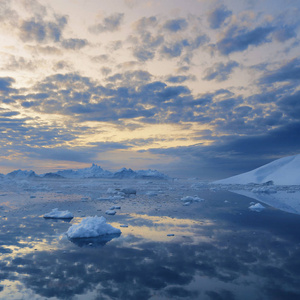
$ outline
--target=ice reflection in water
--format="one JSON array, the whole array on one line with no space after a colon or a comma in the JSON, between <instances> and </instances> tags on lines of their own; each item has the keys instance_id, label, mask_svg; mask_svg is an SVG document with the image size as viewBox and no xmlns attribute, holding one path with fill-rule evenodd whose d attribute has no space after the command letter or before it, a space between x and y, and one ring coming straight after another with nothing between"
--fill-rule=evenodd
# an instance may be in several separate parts
<instances>
[{"instance_id":1,"label":"ice reflection in water","mask_svg":"<svg viewBox=\"0 0 300 300\"><path fill-rule=\"evenodd\" d=\"M180 198L190 192L187 186L169 191L168 202L165 195L150 199L141 197L125 199L121 204L122 209L114 216L108 217L106 221L119 229L120 224L128 224L128 228L121 228L123 234L118 237L106 237L97 241L81 241L71 242L64 234L72 223L56 220L45 220L39 216L48 211L51 203L45 208L45 201L38 205L38 199L32 199L37 206L30 210L27 206L30 215L21 218L17 211L10 211L5 219L1 218L0 243L0 299L195 299L299 299L300 289L298 283L300 279L300 217L268 208L260 213L248 211L250 199L227 192L211 193L207 191L199 191L199 196L205 198L204 202L194 204L183 208ZM111 203L92 201L82 204L80 194L77 201L67 204L60 209L70 208L83 210L77 215L101 215ZM173 237L167 237L168 233L174 233ZM157 211L158 203L162 203ZM61 195L62 198L70 195Z\"/></svg>"}]
</instances>

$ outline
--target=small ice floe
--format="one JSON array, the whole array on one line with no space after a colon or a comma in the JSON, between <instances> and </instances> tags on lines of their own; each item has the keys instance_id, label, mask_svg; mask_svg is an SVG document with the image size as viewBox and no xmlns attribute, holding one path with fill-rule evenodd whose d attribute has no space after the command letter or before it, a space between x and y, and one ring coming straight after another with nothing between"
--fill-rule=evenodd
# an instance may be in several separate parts
<instances>
[{"instance_id":1,"label":"small ice floe","mask_svg":"<svg viewBox=\"0 0 300 300\"><path fill-rule=\"evenodd\" d=\"M115 205L111 207L110 210L121 209L121 206Z\"/></svg>"},{"instance_id":2,"label":"small ice floe","mask_svg":"<svg viewBox=\"0 0 300 300\"><path fill-rule=\"evenodd\" d=\"M201 198L200 198L197 196L186 196L182 198L181 197L181 201L186 202L191 202L189 203L196 202L200 202L205 200Z\"/></svg>"},{"instance_id":3,"label":"small ice floe","mask_svg":"<svg viewBox=\"0 0 300 300\"><path fill-rule=\"evenodd\" d=\"M86 202L90 199L87 197L82 197L81 200L82 202Z\"/></svg>"},{"instance_id":4,"label":"small ice floe","mask_svg":"<svg viewBox=\"0 0 300 300\"><path fill-rule=\"evenodd\" d=\"M167 234L168 237L170 237L174 236L174 234Z\"/></svg>"},{"instance_id":5,"label":"small ice floe","mask_svg":"<svg viewBox=\"0 0 300 300\"><path fill-rule=\"evenodd\" d=\"M192 203L190 202L187 202L183 203L183 206L188 206Z\"/></svg>"},{"instance_id":6,"label":"small ice floe","mask_svg":"<svg viewBox=\"0 0 300 300\"><path fill-rule=\"evenodd\" d=\"M80 223L72 225L68 230L66 234L70 239L83 238L89 238L96 237L104 235L117 234L121 234L121 233L120 229L115 228L109 224L106 223L106 219L105 218L101 216L101 217L96 216L94 217L87 217L83 219Z\"/></svg>"},{"instance_id":7,"label":"small ice floe","mask_svg":"<svg viewBox=\"0 0 300 300\"><path fill-rule=\"evenodd\" d=\"M112 210L107 210L105 213L105 214L110 215L115 215L116 213L116 211Z\"/></svg>"},{"instance_id":8,"label":"small ice floe","mask_svg":"<svg viewBox=\"0 0 300 300\"><path fill-rule=\"evenodd\" d=\"M260 212L265 209L265 207L259 203L257 203L252 205L248 208L253 211Z\"/></svg>"},{"instance_id":9,"label":"small ice floe","mask_svg":"<svg viewBox=\"0 0 300 300\"><path fill-rule=\"evenodd\" d=\"M46 218L61 219L71 219L73 218L73 214L71 212L67 211L60 211L56 208L55 208L49 213L47 213L42 217Z\"/></svg>"},{"instance_id":10,"label":"small ice floe","mask_svg":"<svg viewBox=\"0 0 300 300\"><path fill-rule=\"evenodd\" d=\"M32 199L37 197L33 195L32 195L29 197Z\"/></svg>"}]
</instances>

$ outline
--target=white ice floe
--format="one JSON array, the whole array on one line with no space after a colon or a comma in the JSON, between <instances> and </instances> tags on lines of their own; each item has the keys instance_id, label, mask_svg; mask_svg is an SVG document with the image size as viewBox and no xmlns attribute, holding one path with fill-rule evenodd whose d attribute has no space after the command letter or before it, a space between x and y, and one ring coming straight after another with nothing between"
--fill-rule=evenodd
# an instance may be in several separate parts
<instances>
[{"instance_id":1,"label":"white ice floe","mask_svg":"<svg viewBox=\"0 0 300 300\"><path fill-rule=\"evenodd\" d=\"M59 211L56 207L55 209L51 209L53 210L49 213L44 214L44 216L42 217L46 218L63 219L69 219L73 218L73 214L71 212L67 211Z\"/></svg>"},{"instance_id":2,"label":"white ice floe","mask_svg":"<svg viewBox=\"0 0 300 300\"><path fill-rule=\"evenodd\" d=\"M259 212L265 209L265 207L259 203L255 203L257 204L252 204L249 208L250 210Z\"/></svg>"},{"instance_id":3,"label":"white ice floe","mask_svg":"<svg viewBox=\"0 0 300 300\"><path fill-rule=\"evenodd\" d=\"M115 215L116 213L116 211L109 209L111 210L107 210L105 213L105 214L110 215Z\"/></svg>"},{"instance_id":4,"label":"white ice floe","mask_svg":"<svg viewBox=\"0 0 300 300\"><path fill-rule=\"evenodd\" d=\"M200 202L204 200L205 199L200 198L197 196L186 196L182 198L181 197L181 201L186 202Z\"/></svg>"},{"instance_id":5,"label":"white ice floe","mask_svg":"<svg viewBox=\"0 0 300 300\"><path fill-rule=\"evenodd\" d=\"M121 234L121 233L120 229L115 228L109 224L106 223L106 219L105 218L101 216L101 217L96 216L94 217L87 217L83 219L80 223L72 225L68 230L66 234L70 238L74 239L75 238L87 238L96 237L104 235L115 234Z\"/></svg>"}]
</instances>

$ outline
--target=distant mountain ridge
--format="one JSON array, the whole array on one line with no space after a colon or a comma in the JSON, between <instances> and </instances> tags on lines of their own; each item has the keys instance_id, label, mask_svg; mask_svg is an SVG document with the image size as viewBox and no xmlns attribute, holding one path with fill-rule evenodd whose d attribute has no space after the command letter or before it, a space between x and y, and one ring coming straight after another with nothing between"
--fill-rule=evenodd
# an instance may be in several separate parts
<instances>
[{"instance_id":1,"label":"distant mountain ridge","mask_svg":"<svg viewBox=\"0 0 300 300\"><path fill-rule=\"evenodd\" d=\"M219 180L212 183L218 184L243 184L256 183L260 184L270 181L277 185L300 185L300 154L292 156L284 157L276 160L251 171L227 178L228 179Z\"/></svg>"},{"instance_id":2,"label":"distant mountain ridge","mask_svg":"<svg viewBox=\"0 0 300 300\"><path fill-rule=\"evenodd\" d=\"M64 170L60 170L56 172L51 172L39 175L37 175L34 171L20 170L16 170L7 174L2 176L2 177L18 179L33 178L80 178L107 178L124 179L128 178L137 179L144 179L148 178L159 179L169 179L168 176L156 170L141 170L135 171L131 169L123 168L116 172L111 172L102 168L96 164L92 164L92 166L88 168L79 169L75 170L71 169Z\"/></svg>"}]
</instances>

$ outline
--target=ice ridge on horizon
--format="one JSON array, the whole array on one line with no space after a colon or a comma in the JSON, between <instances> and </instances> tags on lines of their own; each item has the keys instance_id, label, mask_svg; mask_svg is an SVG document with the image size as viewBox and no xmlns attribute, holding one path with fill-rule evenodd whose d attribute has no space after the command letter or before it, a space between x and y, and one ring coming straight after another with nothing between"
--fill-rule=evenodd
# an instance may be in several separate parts
<instances>
[{"instance_id":1,"label":"ice ridge on horizon","mask_svg":"<svg viewBox=\"0 0 300 300\"><path fill-rule=\"evenodd\" d=\"M131 169L123 168L118 171L114 172L109 171L104 169L100 166L93 163L91 167L87 168L80 169L74 170L72 169L60 170L56 172L51 172L39 175L33 171L21 170L15 170L1 177L20 179L27 178L41 177L39 178L113 178L120 179L127 178L138 179L147 178L166 179L170 178L168 176L156 170L139 170L135 171Z\"/></svg>"}]
</instances>

